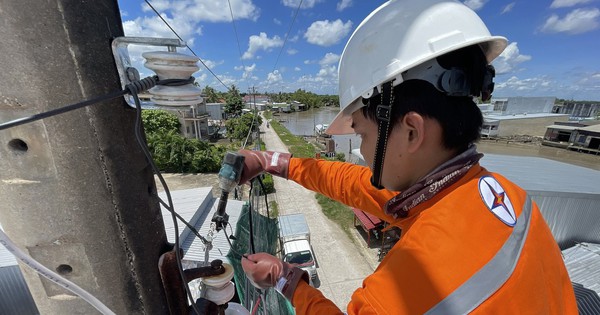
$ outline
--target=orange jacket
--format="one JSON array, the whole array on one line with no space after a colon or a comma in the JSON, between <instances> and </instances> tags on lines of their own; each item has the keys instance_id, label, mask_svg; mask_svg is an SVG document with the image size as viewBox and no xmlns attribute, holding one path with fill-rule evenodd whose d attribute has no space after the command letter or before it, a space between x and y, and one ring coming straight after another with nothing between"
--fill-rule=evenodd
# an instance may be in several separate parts
<instances>
[{"instance_id":1,"label":"orange jacket","mask_svg":"<svg viewBox=\"0 0 600 315\"><path fill-rule=\"evenodd\" d=\"M572 286L558 247L538 208L528 197L526 192L500 175L489 172L478 164L472 167L465 176L427 201L411 209L407 218L394 219L383 212L382 207L396 193L372 188L370 181L371 173L368 168L347 163L310 159L293 158L290 162L288 177L307 188L377 216L402 229L402 236L381 262L373 274L367 277L353 295L347 309L347 314L426 314L452 314L469 312L473 314L577 314L577 307ZM343 313L316 289L302 282L296 289L292 302L298 314L338 314ZM508 208L514 209L516 221L514 226L504 222L497 214ZM511 221L511 216L504 215L504 221Z\"/></svg>"}]
</instances>

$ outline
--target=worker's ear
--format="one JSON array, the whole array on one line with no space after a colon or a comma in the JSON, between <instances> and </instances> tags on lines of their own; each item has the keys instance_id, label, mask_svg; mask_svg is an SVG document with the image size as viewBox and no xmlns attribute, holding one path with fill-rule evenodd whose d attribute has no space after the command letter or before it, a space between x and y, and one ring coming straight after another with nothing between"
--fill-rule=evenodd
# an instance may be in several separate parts
<instances>
[{"instance_id":1,"label":"worker's ear","mask_svg":"<svg viewBox=\"0 0 600 315\"><path fill-rule=\"evenodd\" d=\"M409 153L413 153L417 151L422 145L424 140L425 132L425 122L423 116L415 112L408 112L402 119L403 127L405 128L404 133L405 138L407 141L407 149Z\"/></svg>"}]
</instances>

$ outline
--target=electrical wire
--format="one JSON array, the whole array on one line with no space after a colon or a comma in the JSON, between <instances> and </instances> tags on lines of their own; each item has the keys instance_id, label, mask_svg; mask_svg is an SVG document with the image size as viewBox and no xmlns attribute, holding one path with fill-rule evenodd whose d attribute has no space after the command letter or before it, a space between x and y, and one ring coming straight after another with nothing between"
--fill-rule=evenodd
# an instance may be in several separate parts
<instances>
[{"instance_id":1,"label":"electrical wire","mask_svg":"<svg viewBox=\"0 0 600 315\"><path fill-rule=\"evenodd\" d=\"M135 137L140 147L152 169L159 179L160 182L167 197L168 208L174 209L172 198L167 184L158 168L154 162L147 146L141 133L143 126L141 114L142 110L139 98L137 93L138 89L129 84L126 88L127 88L133 97L137 110L135 124ZM199 310L194 300L187 282L182 264L182 259L180 251L180 242L178 229L177 218L173 210L171 214L174 226L175 234L175 241L174 248L176 256L176 260L182 282L186 293L191 303L191 305L196 314L202 314Z\"/></svg>"},{"instance_id":2,"label":"electrical wire","mask_svg":"<svg viewBox=\"0 0 600 315\"><path fill-rule=\"evenodd\" d=\"M293 25L295 21L300 9L303 2L303 0L300 0L299 4L296 10L289 28L287 33L286 34L283 45L282 44L281 50L280 50L273 68L272 72L274 72L278 63L279 59L287 41Z\"/></svg>"},{"instance_id":3,"label":"electrical wire","mask_svg":"<svg viewBox=\"0 0 600 315\"><path fill-rule=\"evenodd\" d=\"M228 91L231 91L231 89L212 71L206 64L193 50L187 43L185 45L191 53L195 56L199 58L199 60L202 64ZM178 34L169 24L152 5L148 0L144 0L146 3L155 13L166 25L174 34L179 39L184 42L185 42Z\"/></svg>"},{"instance_id":4,"label":"electrical wire","mask_svg":"<svg viewBox=\"0 0 600 315\"><path fill-rule=\"evenodd\" d=\"M157 195L155 195L158 199L159 203L161 203L170 213L175 214L177 218L189 228L202 242L205 245L209 243L209 241L201 235L199 234L198 230L187 221L179 214Z\"/></svg>"},{"instance_id":5,"label":"electrical wire","mask_svg":"<svg viewBox=\"0 0 600 315\"><path fill-rule=\"evenodd\" d=\"M115 92L111 93L92 99L59 108L30 116L17 119L0 124L0 130L2 130L29 123L35 121L51 117L60 114L65 113L77 109L96 104L97 103L123 96L127 94L127 91L123 90L124 91Z\"/></svg>"},{"instance_id":6,"label":"electrical wire","mask_svg":"<svg viewBox=\"0 0 600 315\"><path fill-rule=\"evenodd\" d=\"M0 244L4 245L4 247L27 266L57 285L72 292L86 301L104 315L115 315L115 313L95 297L74 283L68 280L44 266L28 255L23 251L0 229Z\"/></svg>"},{"instance_id":7,"label":"electrical wire","mask_svg":"<svg viewBox=\"0 0 600 315\"><path fill-rule=\"evenodd\" d=\"M231 14L232 23L235 35L238 48L238 50L240 57L240 61L242 64L243 70L245 74L246 69L245 65L243 61L243 57L240 44L239 37L237 32L237 28L235 23L235 19L234 18L231 4L230 0L227 0L229 6L230 16Z\"/></svg>"}]
</instances>

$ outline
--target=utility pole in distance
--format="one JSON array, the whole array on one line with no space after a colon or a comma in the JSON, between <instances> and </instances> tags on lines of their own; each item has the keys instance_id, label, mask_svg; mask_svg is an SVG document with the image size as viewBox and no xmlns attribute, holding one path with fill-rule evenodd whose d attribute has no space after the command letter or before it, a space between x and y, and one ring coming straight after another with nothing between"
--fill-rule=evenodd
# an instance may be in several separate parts
<instances>
[{"instance_id":1,"label":"utility pole in distance","mask_svg":"<svg viewBox=\"0 0 600 315\"><path fill-rule=\"evenodd\" d=\"M168 249L159 203L152 195L156 191L153 174L134 138L135 111L120 98L6 130L0 132L0 221L5 231L18 246L45 266L57 272L92 294L118 314L167 314L168 310L157 267L159 255ZM48 0L21 0L1 2L0 11L0 123L93 98L121 89L111 50L111 39L123 34L117 1ZM78 297L45 279L26 267L21 268L41 314L96 314L96 310Z\"/></svg>"}]
</instances>

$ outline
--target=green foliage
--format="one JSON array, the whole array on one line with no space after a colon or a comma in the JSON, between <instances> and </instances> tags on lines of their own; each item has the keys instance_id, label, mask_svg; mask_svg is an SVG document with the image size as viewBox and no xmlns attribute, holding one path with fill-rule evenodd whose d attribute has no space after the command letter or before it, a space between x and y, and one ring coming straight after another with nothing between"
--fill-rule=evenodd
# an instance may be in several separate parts
<instances>
[{"instance_id":1,"label":"green foliage","mask_svg":"<svg viewBox=\"0 0 600 315\"><path fill-rule=\"evenodd\" d=\"M141 112L147 139L148 146L155 163L160 170L164 172L193 173L219 172L221 162L226 151L225 147L213 145L206 142L195 139L187 139L180 134L180 123L177 117L173 114L160 110L145 110Z\"/></svg>"},{"instance_id":2,"label":"green foliage","mask_svg":"<svg viewBox=\"0 0 600 315\"><path fill-rule=\"evenodd\" d=\"M317 151L314 145L310 144L301 137L292 134L282 125L276 120L271 121L271 126L279 136L283 143L287 146L289 151L296 157L314 157Z\"/></svg>"},{"instance_id":3,"label":"green foliage","mask_svg":"<svg viewBox=\"0 0 600 315\"><path fill-rule=\"evenodd\" d=\"M274 180L271 174L264 174L264 179L263 177L262 182L264 187L264 191L261 186L260 194L261 196L265 194L270 194L275 192Z\"/></svg>"},{"instance_id":4,"label":"green foliage","mask_svg":"<svg viewBox=\"0 0 600 315\"><path fill-rule=\"evenodd\" d=\"M230 91L226 93L225 97L226 101L226 104L224 109L226 113L227 113L229 117L236 117L241 115L244 107L243 101L239 91L234 84L232 85Z\"/></svg>"},{"instance_id":5,"label":"green foliage","mask_svg":"<svg viewBox=\"0 0 600 315\"><path fill-rule=\"evenodd\" d=\"M352 238L350 234L350 229L353 225L354 215L348 206L341 203L321 194L317 193L316 196L317 201L321 207L324 214L330 219L335 222L339 224L344 231Z\"/></svg>"},{"instance_id":6,"label":"green foliage","mask_svg":"<svg viewBox=\"0 0 600 315\"><path fill-rule=\"evenodd\" d=\"M208 86L208 85L202 90L202 94L204 95L206 104L207 103L217 103L222 97L219 92L218 92L213 88Z\"/></svg>"},{"instance_id":7,"label":"green foliage","mask_svg":"<svg viewBox=\"0 0 600 315\"><path fill-rule=\"evenodd\" d=\"M345 162L346 161L345 156L345 154L343 153L337 153L336 152L334 160L335 159L337 161Z\"/></svg>"},{"instance_id":8,"label":"green foliage","mask_svg":"<svg viewBox=\"0 0 600 315\"><path fill-rule=\"evenodd\" d=\"M272 218L277 218L279 215L278 203L275 201L270 201L269 204L269 217Z\"/></svg>"},{"instance_id":9,"label":"green foliage","mask_svg":"<svg viewBox=\"0 0 600 315\"><path fill-rule=\"evenodd\" d=\"M339 97L336 95L318 95L311 92L308 92L302 89L298 89L298 90L292 93L282 93L282 92L270 94L269 95L272 101L280 103L283 102L290 103L293 101L297 101L303 104L307 105L307 109L314 108L318 108L324 106L339 106Z\"/></svg>"},{"instance_id":10,"label":"green foliage","mask_svg":"<svg viewBox=\"0 0 600 315\"><path fill-rule=\"evenodd\" d=\"M145 131L147 134L158 133L165 133L173 132L178 133L180 129L181 124L177 116L173 114L163 110L143 110L142 113L142 120Z\"/></svg>"},{"instance_id":11,"label":"green foliage","mask_svg":"<svg viewBox=\"0 0 600 315\"><path fill-rule=\"evenodd\" d=\"M257 131L259 127L262 122L262 117L259 115L256 116L256 119L254 119L255 115L252 113L247 113L239 117L230 119L225 123L227 132L227 136L229 139L233 139L242 141L245 140L251 128L253 131Z\"/></svg>"},{"instance_id":12,"label":"green foliage","mask_svg":"<svg viewBox=\"0 0 600 315\"><path fill-rule=\"evenodd\" d=\"M206 142L195 139L189 139L185 138L178 133L172 131L168 133L152 133L147 135L147 140L149 145L150 151L157 166L162 172L181 173L211 173L218 172L224 155L227 149L226 147L213 145Z\"/></svg>"}]
</instances>

